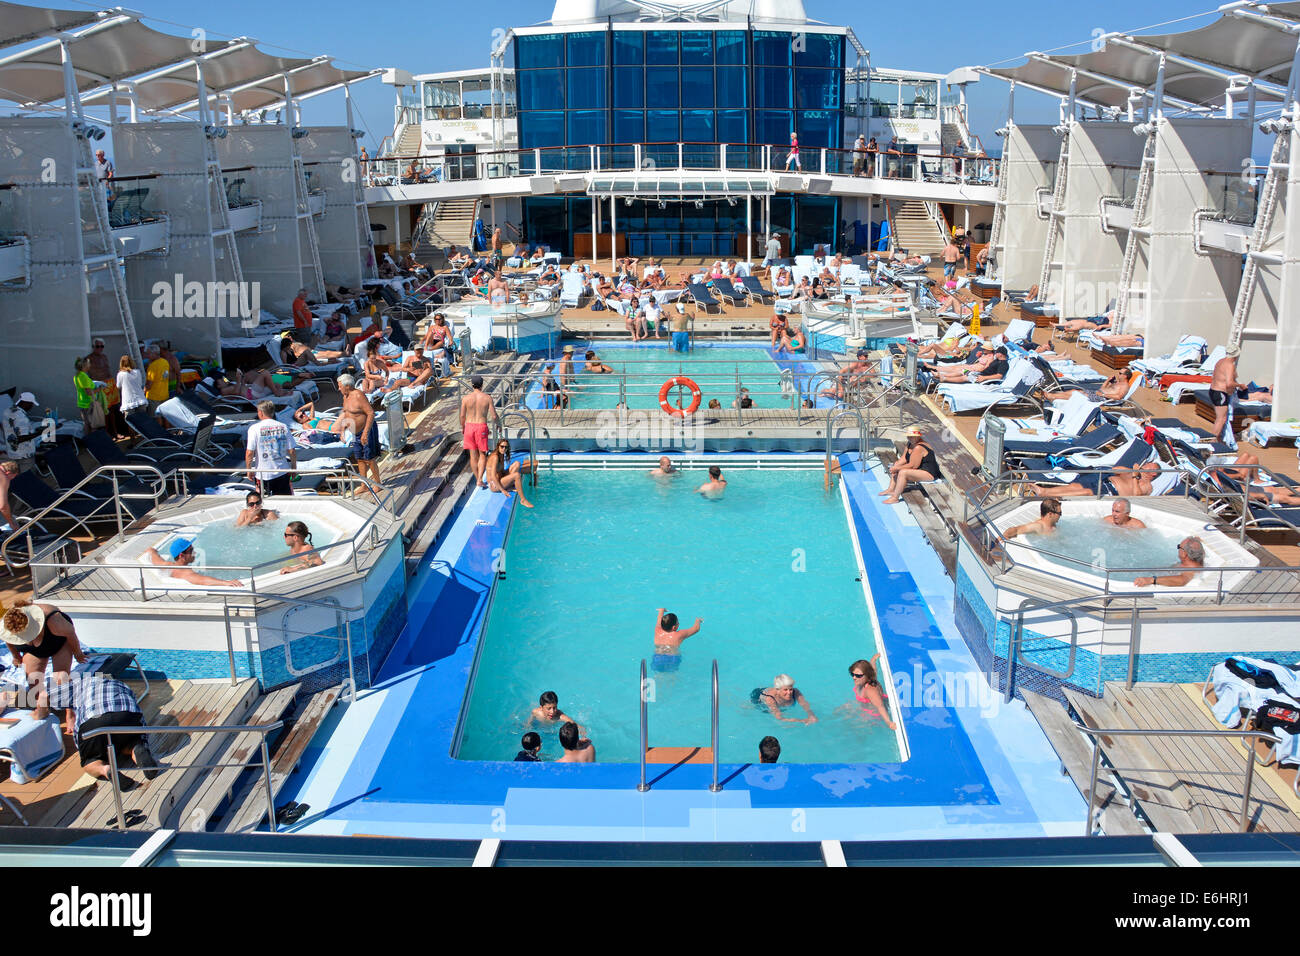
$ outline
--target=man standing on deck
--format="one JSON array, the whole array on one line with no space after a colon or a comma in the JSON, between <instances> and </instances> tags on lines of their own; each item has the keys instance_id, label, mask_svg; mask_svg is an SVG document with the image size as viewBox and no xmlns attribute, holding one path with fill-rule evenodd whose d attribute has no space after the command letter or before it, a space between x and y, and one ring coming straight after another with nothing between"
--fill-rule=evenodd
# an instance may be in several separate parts
<instances>
[{"instance_id":1,"label":"man standing on deck","mask_svg":"<svg viewBox=\"0 0 1300 956\"><path fill-rule=\"evenodd\" d=\"M304 345L312 345L312 330L314 317L307 303L307 292L306 288L300 288L292 304L292 313L294 325L293 338Z\"/></svg>"},{"instance_id":2,"label":"man standing on deck","mask_svg":"<svg viewBox=\"0 0 1300 956\"><path fill-rule=\"evenodd\" d=\"M1213 370L1209 393L1209 398L1214 410L1213 441L1223 442L1235 449L1236 443L1229 421L1230 415L1230 406L1241 383L1237 382L1238 363L1240 347L1235 345L1227 348L1225 357L1217 361Z\"/></svg>"},{"instance_id":3,"label":"man standing on deck","mask_svg":"<svg viewBox=\"0 0 1300 956\"><path fill-rule=\"evenodd\" d=\"M492 397L483 391L483 376L476 375L471 379L472 389L463 399L460 409L460 423L463 435L463 444L470 457L470 466L479 487L485 487L484 474L488 449L489 427L489 416L499 423L500 419ZM567 347L566 360L571 364L571 347Z\"/></svg>"},{"instance_id":4,"label":"man standing on deck","mask_svg":"<svg viewBox=\"0 0 1300 956\"><path fill-rule=\"evenodd\" d=\"M293 496L292 474L296 467L296 453L289 428L275 418L276 405L268 399L257 404L258 421L248 428L246 450L246 464L250 480L255 476L262 494Z\"/></svg>"},{"instance_id":5,"label":"man standing on deck","mask_svg":"<svg viewBox=\"0 0 1300 956\"><path fill-rule=\"evenodd\" d=\"M151 344L145 349L146 367L146 394L151 414L155 414L159 403L169 400L170 392L171 365L167 360L161 357L161 351L158 345Z\"/></svg>"},{"instance_id":6,"label":"man standing on deck","mask_svg":"<svg viewBox=\"0 0 1300 956\"><path fill-rule=\"evenodd\" d=\"M774 232L770 235L766 245L766 253L763 261L761 267L766 269L775 264L781 257L781 246L778 234Z\"/></svg>"},{"instance_id":7,"label":"man standing on deck","mask_svg":"<svg viewBox=\"0 0 1300 956\"><path fill-rule=\"evenodd\" d=\"M853 176L858 177L863 175L866 164L867 152L867 145L865 136L860 133L855 142L854 147Z\"/></svg>"},{"instance_id":8,"label":"man standing on deck","mask_svg":"<svg viewBox=\"0 0 1300 956\"><path fill-rule=\"evenodd\" d=\"M363 479L369 479L373 490L382 490L379 473L376 462L380 452L379 436L374 411L366 397L356 386L354 377L345 373L337 379L338 390L343 400L341 417L346 416L352 425L354 437L351 452L356 460L358 472Z\"/></svg>"},{"instance_id":9,"label":"man standing on deck","mask_svg":"<svg viewBox=\"0 0 1300 956\"><path fill-rule=\"evenodd\" d=\"M944 262L944 275L946 279L951 278L955 278L957 265L958 260L961 258L961 250L954 238L949 237L943 250L942 255Z\"/></svg>"}]
</instances>

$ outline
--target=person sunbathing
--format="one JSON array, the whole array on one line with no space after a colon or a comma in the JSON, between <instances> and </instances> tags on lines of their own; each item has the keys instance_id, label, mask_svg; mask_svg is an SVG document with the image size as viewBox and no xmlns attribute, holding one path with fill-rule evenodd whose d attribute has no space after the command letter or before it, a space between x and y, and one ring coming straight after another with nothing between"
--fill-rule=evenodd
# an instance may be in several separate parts
<instances>
[{"instance_id":1,"label":"person sunbathing","mask_svg":"<svg viewBox=\"0 0 1300 956\"><path fill-rule=\"evenodd\" d=\"M998 381L1004 377L1009 368L1005 346L984 354L972 364L951 366L933 369L938 381L948 383L970 382L975 383L982 383Z\"/></svg>"},{"instance_id":2,"label":"person sunbathing","mask_svg":"<svg viewBox=\"0 0 1300 956\"><path fill-rule=\"evenodd\" d=\"M1044 394L1044 399L1053 401L1060 400L1067 400L1076 394L1082 394L1092 400L1101 399L1113 401L1123 400L1127 394L1130 382L1118 373L1105 380L1095 393L1085 389L1065 389Z\"/></svg>"},{"instance_id":3,"label":"person sunbathing","mask_svg":"<svg viewBox=\"0 0 1300 956\"><path fill-rule=\"evenodd\" d=\"M1087 485L1077 482L1061 485L1035 485L1037 494L1046 497L1064 497L1110 495L1116 495L1124 497L1143 497L1152 495L1154 481L1161 471L1160 465L1154 462L1149 462L1132 469L1120 468L1101 478L1099 486Z\"/></svg>"},{"instance_id":4,"label":"person sunbathing","mask_svg":"<svg viewBox=\"0 0 1300 956\"><path fill-rule=\"evenodd\" d=\"M963 358L971 352L971 347L961 345L959 338L941 340L918 347L917 354L918 360L923 361L940 358Z\"/></svg>"},{"instance_id":5,"label":"person sunbathing","mask_svg":"<svg viewBox=\"0 0 1300 956\"><path fill-rule=\"evenodd\" d=\"M290 393L275 382L271 373L264 369L255 369L244 373L242 377L242 384L245 397L252 400L261 400L271 396L282 397Z\"/></svg>"},{"instance_id":6,"label":"person sunbathing","mask_svg":"<svg viewBox=\"0 0 1300 956\"><path fill-rule=\"evenodd\" d=\"M1114 315L1113 309L1103 315L1092 318L1083 318L1057 322L1052 327L1055 331L1076 332L1087 330L1096 330L1109 328Z\"/></svg>"},{"instance_id":7,"label":"person sunbathing","mask_svg":"<svg viewBox=\"0 0 1300 956\"><path fill-rule=\"evenodd\" d=\"M282 364L302 367L307 366L330 364L345 357L343 352L323 349L314 350L303 344L295 341L290 338L282 338L280 350Z\"/></svg>"},{"instance_id":8,"label":"person sunbathing","mask_svg":"<svg viewBox=\"0 0 1300 956\"><path fill-rule=\"evenodd\" d=\"M414 348L412 356L399 366L392 370L386 391L401 387L416 388L427 383L433 374L433 366L425 355L423 345L418 345Z\"/></svg>"},{"instance_id":9,"label":"person sunbathing","mask_svg":"<svg viewBox=\"0 0 1300 956\"><path fill-rule=\"evenodd\" d=\"M1144 343L1144 336L1140 334L1107 334L1094 337L1095 340L1113 348L1121 348L1142 347Z\"/></svg>"}]
</instances>

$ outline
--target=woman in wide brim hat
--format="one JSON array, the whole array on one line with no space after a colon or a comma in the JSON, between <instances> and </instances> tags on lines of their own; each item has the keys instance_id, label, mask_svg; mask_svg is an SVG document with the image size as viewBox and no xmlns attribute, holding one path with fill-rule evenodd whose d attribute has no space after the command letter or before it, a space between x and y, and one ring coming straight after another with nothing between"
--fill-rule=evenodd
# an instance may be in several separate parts
<instances>
[{"instance_id":1,"label":"woman in wide brim hat","mask_svg":"<svg viewBox=\"0 0 1300 956\"><path fill-rule=\"evenodd\" d=\"M84 663L86 658L81 647L71 617L49 604L16 604L7 609L0 620L0 638L7 644L15 665L22 664L30 685L43 680L46 671L52 662L56 682L67 681L74 660Z\"/></svg>"}]
</instances>

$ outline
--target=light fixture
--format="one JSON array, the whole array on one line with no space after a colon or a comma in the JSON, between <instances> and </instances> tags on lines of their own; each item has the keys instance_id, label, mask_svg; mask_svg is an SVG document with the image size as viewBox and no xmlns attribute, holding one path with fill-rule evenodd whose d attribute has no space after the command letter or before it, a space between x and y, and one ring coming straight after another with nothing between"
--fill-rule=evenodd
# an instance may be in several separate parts
<instances>
[{"instance_id":1,"label":"light fixture","mask_svg":"<svg viewBox=\"0 0 1300 956\"><path fill-rule=\"evenodd\" d=\"M694 205L697 210L703 210L703 201L696 199Z\"/></svg>"},{"instance_id":2,"label":"light fixture","mask_svg":"<svg viewBox=\"0 0 1300 956\"><path fill-rule=\"evenodd\" d=\"M1002 137L1006 137L1009 131L1007 127L1001 127L994 131L995 136Z\"/></svg>"},{"instance_id":3,"label":"light fixture","mask_svg":"<svg viewBox=\"0 0 1300 956\"><path fill-rule=\"evenodd\" d=\"M295 127L291 131L291 137L296 140L306 137L310 132L307 128Z\"/></svg>"},{"instance_id":4,"label":"light fixture","mask_svg":"<svg viewBox=\"0 0 1300 956\"><path fill-rule=\"evenodd\" d=\"M632 201L631 197L625 197L625 206L631 207L630 206L632 205Z\"/></svg>"},{"instance_id":5,"label":"light fixture","mask_svg":"<svg viewBox=\"0 0 1300 956\"><path fill-rule=\"evenodd\" d=\"M659 209L662 210L666 209L666 202L663 201L659 201L658 206Z\"/></svg>"}]
</instances>

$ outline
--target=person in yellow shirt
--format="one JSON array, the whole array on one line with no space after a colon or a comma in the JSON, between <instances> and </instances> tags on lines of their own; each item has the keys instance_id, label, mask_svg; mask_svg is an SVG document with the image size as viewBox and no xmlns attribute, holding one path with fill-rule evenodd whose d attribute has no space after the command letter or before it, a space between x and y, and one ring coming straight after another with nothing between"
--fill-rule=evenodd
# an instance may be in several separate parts
<instances>
[{"instance_id":1,"label":"person in yellow shirt","mask_svg":"<svg viewBox=\"0 0 1300 956\"><path fill-rule=\"evenodd\" d=\"M170 394L169 385L171 367L167 360L161 357L160 349L155 345L150 345L145 349L146 367L146 398L148 399L151 413L156 413L157 405L169 399Z\"/></svg>"}]
</instances>

